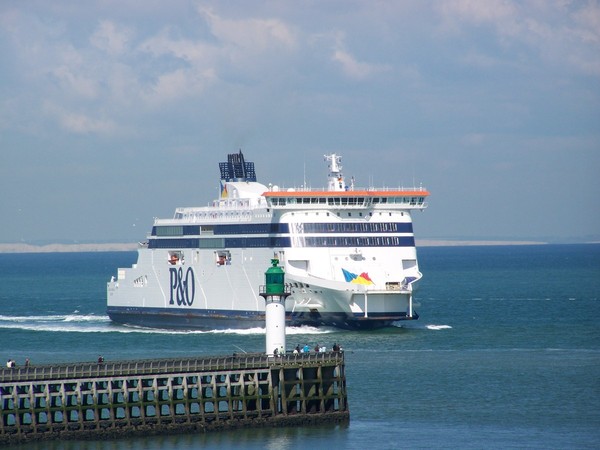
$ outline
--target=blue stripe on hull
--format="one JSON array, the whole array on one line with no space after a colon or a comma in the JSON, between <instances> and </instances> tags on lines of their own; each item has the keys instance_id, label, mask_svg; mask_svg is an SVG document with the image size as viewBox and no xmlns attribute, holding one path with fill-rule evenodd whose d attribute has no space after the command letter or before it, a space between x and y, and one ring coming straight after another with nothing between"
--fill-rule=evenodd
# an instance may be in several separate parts
<instances>
[{"instance_id":1,"label":"blue stripe on hull","mask_svg":"<svg viewBox=\"0 0 600 450\"><path fill-rule=\"evenodd\" d=\"M166 329L202 329L206 330L223 329L234 329L265 328L265 317L263 312L237 311L208 311L204 312L192 311L181 311L172 309L156 308L109 307L106 312L114 322L142 327ZM288 313L286 317L288 325L293 326L307 325L316 327L327 326L350 330L371 330L391 326L394 322L402 320L414 320L418 318L416 314L411 318L407 317L406 313L388 314L373 314L366 318L362 315L349 316L341 313L323 313L316 315L309 313L294 314Z\"/></svg>"},{"instance_id":2,"label":"blue stripe on hull","mask_svg":"<svg viewBox=\"0 0 600 450\"><path fill-rule=\"evenodd\" d=\"M266 326L264 313L255 313L242 311L234 312L230 311L192 312L188 310L184 311L161 308L109 307L106 312L114 322L125 324L152 328L171 329L202 329L206 330L223 329L246 329Z\"/></svg>"}]
</instances>

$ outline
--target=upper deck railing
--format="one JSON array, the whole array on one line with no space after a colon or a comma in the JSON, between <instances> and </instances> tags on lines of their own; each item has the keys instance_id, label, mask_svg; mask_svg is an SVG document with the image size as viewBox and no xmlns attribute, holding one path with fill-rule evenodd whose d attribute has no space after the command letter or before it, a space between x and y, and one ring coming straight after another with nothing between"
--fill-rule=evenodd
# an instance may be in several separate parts
<instances>
[{"instance_id":1,"label":"upper deck railing","mask_svg":"<svg viewBox=\"0 0 600 450\"><path fill-rule=\"evenodd\" d=\"M289 353L276 357L255 353L236 354L229 356L211 356L194 358L121 361L107 361L100 363L79 362L48 365L34 365L0 369L0 383L91 378L102 378L118 376L131 376L149 374L197 373L241 369L254 369L267 368L280 365L333 364L343 363L344 357L343 352L296 353Z\"/></svg>"},{"instance_id":2,"label":"upper deck railing","mask_svg":"<svg viewBox=\"0 0 600 450\"><path fill-rule=\"evenodd\" d=\"M279 209L303 209L308 207L319 209L363 209L370 208L377 209L381 208L402 209L423 209L427 207L425 200L430 193L422 187L412 187L408 188L400 187L398 188L369 188L365 189L357 188L340 191L318 190L304 188L297 190L273 190L264 193L270 208Z\"/></svg>"},{"instance_id":3,"label":"upper deck railing","mask_svg":"<svg viewBox=\"0 0 600 450\"><path fill-rule=\"evenodd\" d=\"M321 193L329 195L334 195L338 194L345 195L350 195L350 193L366 192L370 193L383 192L419 192L428 195L427 189L422 186L375 187L372 186L368 187L354 187L343 190L330 190L326 188L316 188L300 186L302 187L286 188L280 187L267 191L268 196L269 195L301 193Z\"/></svg>"},{"instance_id":4,"label":"upper deck railing","mask_svg":"<svg viewBox=\"0 0 600 450\"><path fill-rule=\"evenodd\" d=\"M429 196L429 192L421 186L401 187L357 188L341 191L334 191L305 187L286 189L268 190L260 197L250 199L244 198L215 200L211 206L197 207L177 207L173 218L155 219L154 225L168 225L176 222L181 223L203 223L240 222L251 221L255 217L252 212L258 209L290 209L294 210L310 208L315 209L361 209L370 208L379 209L383 208L400 210L405 209L424 209L429 206L425 199Z\"/></svg>"}]
</instances>

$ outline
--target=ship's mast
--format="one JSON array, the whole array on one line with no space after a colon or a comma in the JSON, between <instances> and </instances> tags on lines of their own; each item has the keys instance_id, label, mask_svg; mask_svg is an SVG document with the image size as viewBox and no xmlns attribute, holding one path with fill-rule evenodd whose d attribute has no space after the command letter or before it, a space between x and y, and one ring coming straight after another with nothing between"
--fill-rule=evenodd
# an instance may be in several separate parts
<instances>
[{"instance_id":1,"label":"ship's mast","mask_svg":"<svg viewBox=\"0 0 600 450\"><path fill-rule=\"evenodd\" d=\"M343 191L347 189L346 185L345 187L344 177L342 173L341 156L334 153L328 155L324 155L326 161L328 161L328 167L329 171L328 178L328 191Z\"/></svg>"}]
</instances>

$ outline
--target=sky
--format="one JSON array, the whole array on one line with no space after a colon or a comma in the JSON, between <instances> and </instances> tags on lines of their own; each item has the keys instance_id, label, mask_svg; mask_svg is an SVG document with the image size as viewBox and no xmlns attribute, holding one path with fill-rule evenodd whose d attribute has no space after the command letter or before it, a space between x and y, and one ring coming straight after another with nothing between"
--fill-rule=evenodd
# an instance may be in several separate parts
<instances>
[{"instance_id":1,"label":"sky","mask_svg":"<svg viewBox=\"0 0 600 450\"><path fill-rule=\"evenodd\" d=\"M76 2L69 0L0 0L0 243L136 242L145 239L155 217L171 217L177 206L204 206L218 196L219 162L240 149L255 164L258 181L292 187L306 183L314 188L326 186L327 169L323 154L341 153L345 176L353 176L357 187L422 185L431 192L428 209L414 214L415 234L420 239L584 241L600 241L600 2L559 0L265 1L112 0Z\"/></svg>"}]
</instances>

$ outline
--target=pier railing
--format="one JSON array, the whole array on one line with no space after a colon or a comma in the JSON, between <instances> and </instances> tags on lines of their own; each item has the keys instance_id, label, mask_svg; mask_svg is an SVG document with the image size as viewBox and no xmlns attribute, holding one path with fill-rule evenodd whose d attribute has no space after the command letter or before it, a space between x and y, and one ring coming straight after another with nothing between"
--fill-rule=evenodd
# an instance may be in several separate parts
<instances>
[{"instance_id":1,"label":"pier railing","mask_svg":"<svg viewBox=\"0 0 600 450\"><path fill-rule=\"evenodd\" d=\"M88 362L8 368L0 369L0 445L38 440L127 437L160 433L193 433L246 427L319 425L349 423L349 414L343 353L330 352L284 354L276 357L260 354L237 354L228 356L126 361Z\"/></svg>"},{"instance_id":2,"label":"pier railing","mask_svg":"<svg viewBox=\"0 0 600 450\"><path fill-rule=\"evenodd\" d=\"M252 353L234 354L230 356L203 356L195 358L155 359L127 361L81 362L23 366L0 369L0 382L36 381L41 380L91 378L98 377L140 375L162 373L186 373L225 370L255 369L274 366L279 362L288 366L298 365L300 367L307 364L336 364L343 363L344 357L343 352L316 352L308 353L287 354L276 357L270 356L260 353Z\"/></svg>"}]
</instances>

